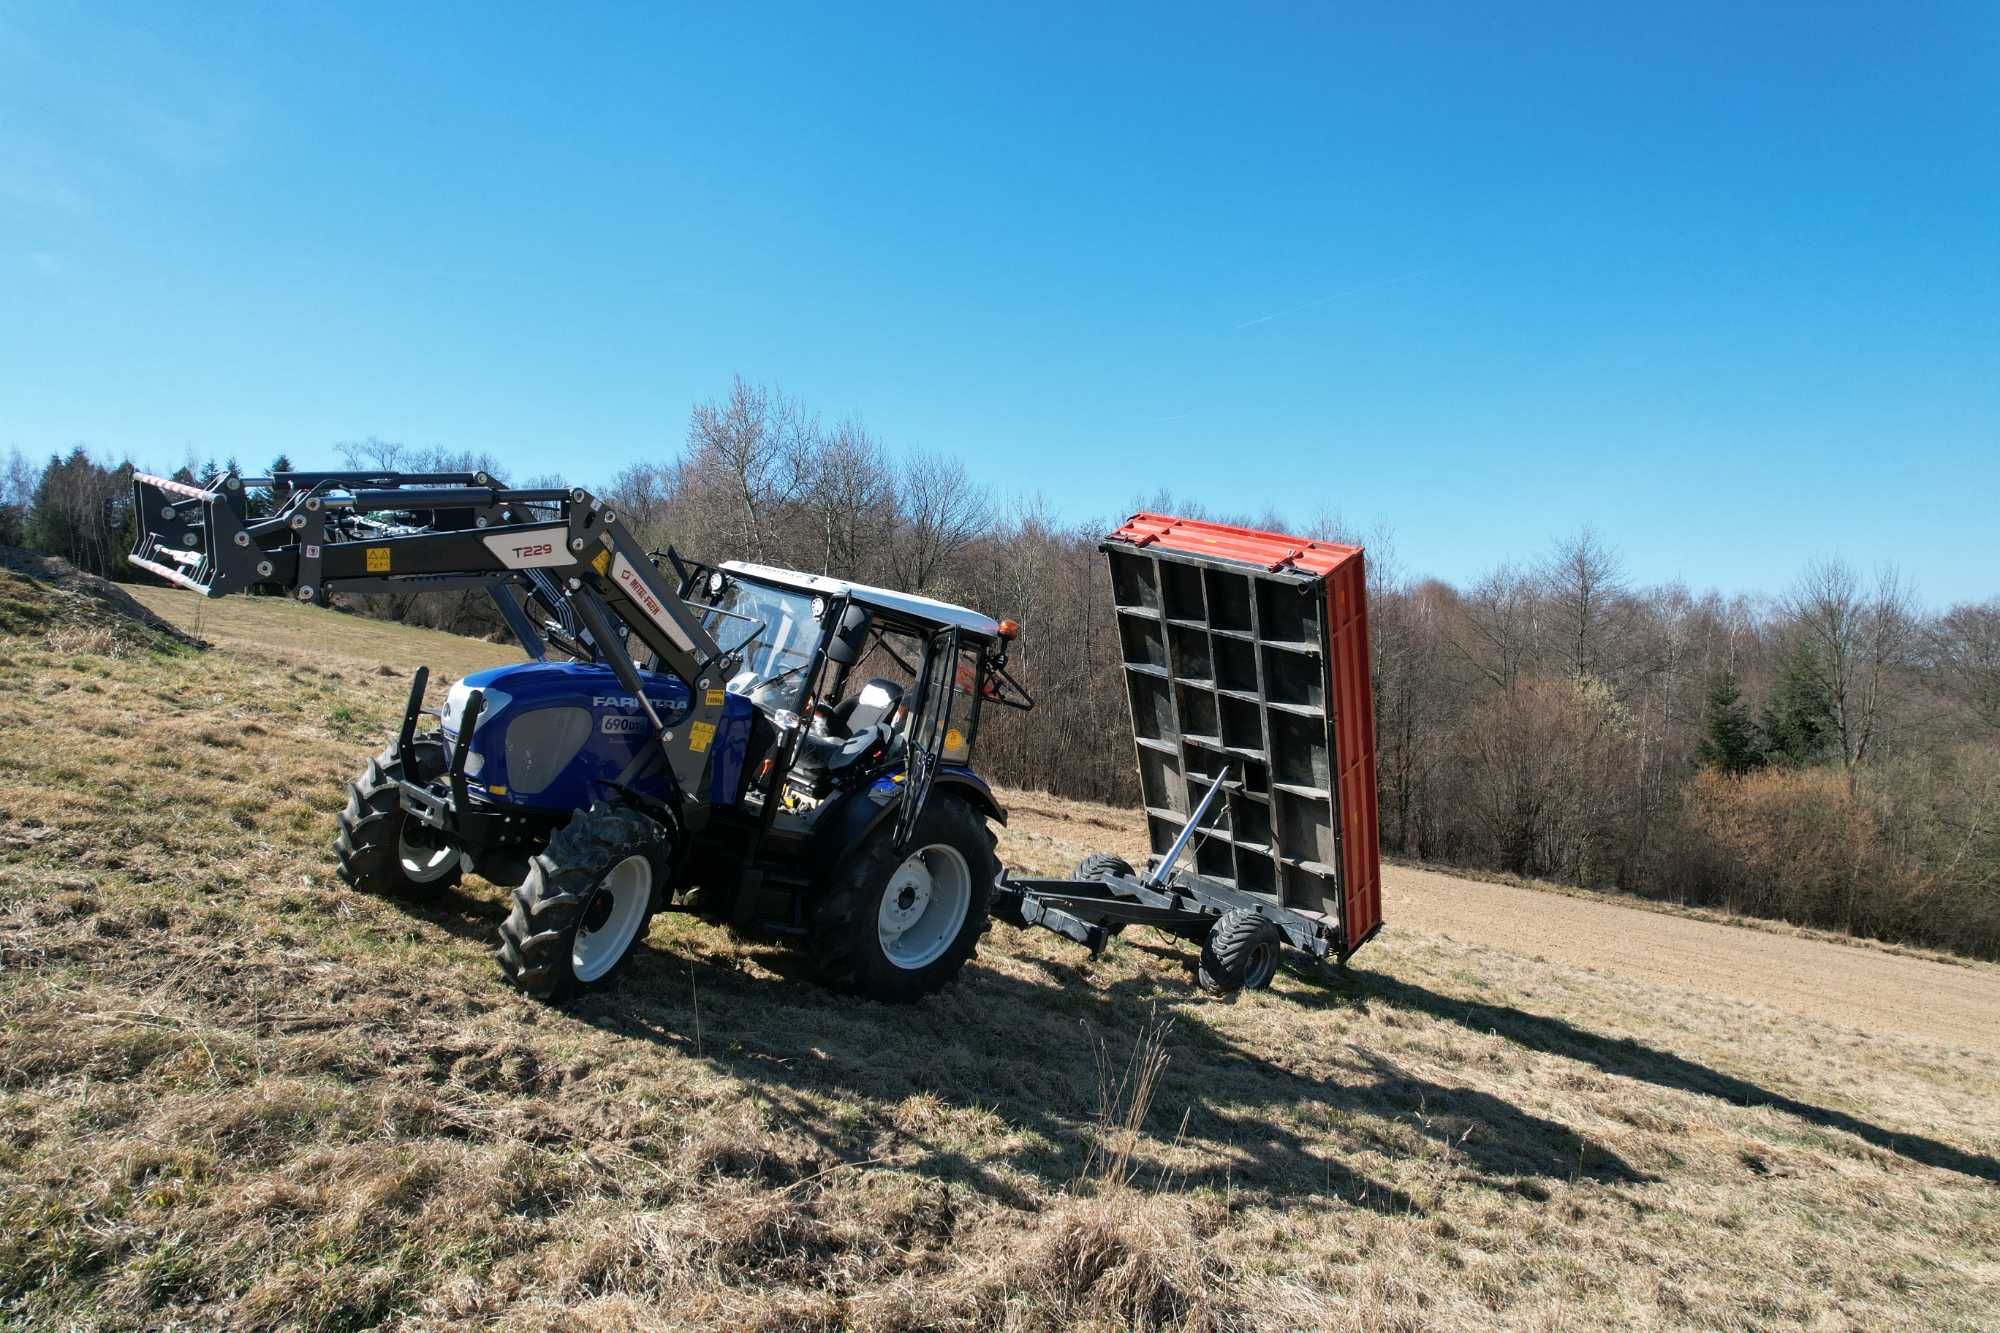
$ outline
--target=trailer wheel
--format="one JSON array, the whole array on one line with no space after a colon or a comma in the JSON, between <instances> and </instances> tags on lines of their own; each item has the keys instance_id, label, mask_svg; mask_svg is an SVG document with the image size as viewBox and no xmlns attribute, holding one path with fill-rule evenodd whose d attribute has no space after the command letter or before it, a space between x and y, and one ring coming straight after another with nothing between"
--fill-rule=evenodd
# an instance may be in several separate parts
<instances>
[{"instance_id":1,"label":"trailer wheel","mask_svg":"<svg viewBox=\"0 0 2000 1333\"><path fill-rule=\"evenodd\" d=\"M501 925L495 957L503 975L516 987L544 1001L558 1002L611 980L649 925L671 856L668 834L660 825L636 810L600 802L576 813L532 861L526 878L513 892L513 909Z\"/></svg>"},{"instance_id":2,"label":"trailer wheel","mask_svg":"<svg viewBox=\"0 0 2000 1333\"><path fill-rule=\"evenodd\" d=\"M1133 867L1123 858L1107 853L1094 853L1082 859L1074 868L1073 878L1081 880L1104 880L1115 876L1136 877Z\"/></svg>"},{"instance_id":3,"label":"trailer wheel","mask_svg":"<svg viewBox=\"0 0 2000 1333\"><path fill-rule=\"evenodd\" d=\"M979 814L963 801L940 793L928 802L903 853L894 848L894 820L884 820L842 863L813 919L810 949L816 969L828 983L876 1000L905 1003L937 991L956 979L986 928L991 887L997 873L992 838Z\"/></svg>"},{"instance_id":4,"label":"trailer wheel","mask_svg":"<svg viewBox=\"0 0 2000 1333\"><path fill-rule=\"evenodd\" d=\"M431 829L404 811L396 782L405 776L393 745L375 758L349 786L346 804L336 817L339 830L332 844L339 877L354 889L365 893L408 898L429 897L458 882L461 871L460 849L445 835ZM448 762L441 741L423 739L414 743L418 772L409 780L427 783L445 772Z\"/></svg>"},{"instance_id":5,"label":"trailer wheel","mask_svg":"<svg viewBox=\"0 0 2000 1333\"><path fill-rule=\"evenodd\" d=\"M1253 910L1239 907L1224 914L1212 927L1202 949L1197 974L1198 985L1213 994L1230 994L1240 989L1264 989L1275 975L1283 936L1276 926Z\"/></svg>"},{"instance_id":6,"label":"trailer wheel","mask_svg":"<svg viewBox=\"0 0 2000 1333\"><path fill-rule=\"evenodd\" d=\"M1073 879L1091 881L1103 881L1115 877L1138 878L1134 868L1125 859L1109 853L1092 853L1078 862L1072 873ZM1106 921L1099 923L1108 936L1116 936L1122 933L1128 923L1121 921Z\"/></svg>"}]
</instances>

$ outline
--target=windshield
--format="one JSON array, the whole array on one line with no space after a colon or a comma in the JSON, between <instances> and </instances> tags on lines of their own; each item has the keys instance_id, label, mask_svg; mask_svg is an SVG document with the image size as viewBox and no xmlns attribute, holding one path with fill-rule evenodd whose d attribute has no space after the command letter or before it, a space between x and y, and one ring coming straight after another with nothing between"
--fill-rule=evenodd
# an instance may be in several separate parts
<instances>
[{"instance_id":1,"label":"windshield","mask_svg":"<svg viewBox=\"0 0 2000 1333\"><path fill-rule=\"evenodd\" d=\"M740 655L742 663L728 684L736 693L749 694L781 680L795 687L813 661L821 635L821 622L814 609L817 601L824 610L824 601L806 593L767 586L740 579L731 579L719 597L701 612L703 626L727 653Z\"/></svg>"}]
</instances>

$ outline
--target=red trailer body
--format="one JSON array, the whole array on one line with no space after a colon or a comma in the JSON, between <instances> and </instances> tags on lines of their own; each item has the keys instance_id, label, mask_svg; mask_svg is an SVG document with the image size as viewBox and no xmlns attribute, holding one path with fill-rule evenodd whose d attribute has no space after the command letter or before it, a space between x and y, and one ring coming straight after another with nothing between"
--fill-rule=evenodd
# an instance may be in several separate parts
<instances>
[{"instance_id":1,"label":"red trailer body","mask_svg":"<svg viewBox=\"0 0 2000 1333\"><path fill-rule=\"evenodd\" d=\"M1337 951L1343 960L1381 926L1379 835L1364 550L1202 521L1141 512L1105 538L1153 852L1165 854L1216 772L1228 769L1227 808L1195 851L1197 874L1338 925Z\"/></svg>"}]
</instances>

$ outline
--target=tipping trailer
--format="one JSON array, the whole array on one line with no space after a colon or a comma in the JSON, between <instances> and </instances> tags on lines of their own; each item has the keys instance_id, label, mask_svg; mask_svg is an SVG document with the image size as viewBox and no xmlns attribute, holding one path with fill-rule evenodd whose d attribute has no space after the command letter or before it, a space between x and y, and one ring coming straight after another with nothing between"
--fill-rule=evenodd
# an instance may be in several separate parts
<instances>
[{"instance_id":1,"label":"tipping trailer","mask_svg":"<svg viewBox=\"0 0 2000 1333\"><path fill-rule=\"evenodd\" d=\"M1098 951L1127 924L1147 924L1202 945L1197 977L1217 994L1269 985L1286 945L1314 959L1343 962L1383 924L1364 550L1196 520L1140 512L1101 543L1109 571L1151 854L1143 871L1108 853L1086 857L1070 879L1001 879L994 898L994 914L1015 924L1050 928Z\"/></svg>"}]
</instances>

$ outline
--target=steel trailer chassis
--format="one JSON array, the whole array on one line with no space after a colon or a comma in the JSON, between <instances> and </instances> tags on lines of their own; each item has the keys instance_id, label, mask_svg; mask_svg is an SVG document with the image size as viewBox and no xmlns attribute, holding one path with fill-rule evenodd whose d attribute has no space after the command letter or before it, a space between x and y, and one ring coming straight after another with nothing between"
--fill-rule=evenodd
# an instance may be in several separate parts
<instances>
[{"instance_id":1,"label":"steel trailer chassis","mask_svg":"<svg viewBox=\"0 0 2000 1333\"><path fill-rule=\"evenodd\" d=\"M1268 920L1290 945L1321 961L1333 950L1336 934L1326 923L1185 871L1163 886L1156 886L1138 876L1115 875L1096 880L1003 878L995 884L995 897L1004 912L1009 905L1025 924L1038 925L1087 946L1093 957L1100 955L1114 931L1128 924L1150 925L1169 934L1198 942L1204 940L1221 917L1232 910L1251 910Z\"/></svg>"},{"instance_id":2,"label":"steel trailer chassis","mask_svg":"<svg viewBox=\"0 0 2000 1333\"><path fill-rule=\"evenodd\" d=\"M1087 946L1093 958L1101 955L1111 936L1130 924L1148 925L1174 936L1197 942L1208 940L1225 916L1250 913L1268 925L1283 942L1323 963L1331 953L1339 963L1374 934L1374 930L1343 951L1338 925L1322 917L1277 905L1269 897L1246 892L1176 868L1183 853L1195 840L1229 779L1232 768L1226 766L1217 775L1172 846L1148 875L1112 873L1089 879L1009 879L1003 871L993 887L994 914L1022 926L1039 926Z\"/></svg>"}]
</instances>

